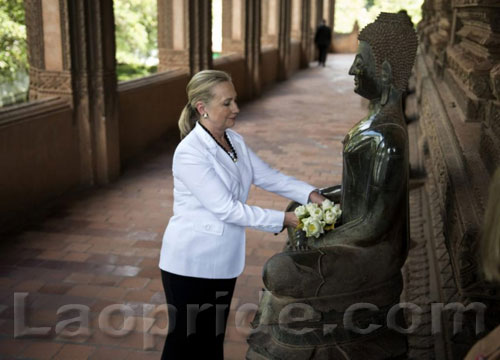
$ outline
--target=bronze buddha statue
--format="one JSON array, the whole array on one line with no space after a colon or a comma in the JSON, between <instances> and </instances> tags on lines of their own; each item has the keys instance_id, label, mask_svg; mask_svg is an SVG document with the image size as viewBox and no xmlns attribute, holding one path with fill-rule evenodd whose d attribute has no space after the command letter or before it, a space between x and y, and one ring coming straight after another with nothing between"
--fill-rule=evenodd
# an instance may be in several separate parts
<instances>
[{"instance_id":1,"label":"bronze buddha statue","mask_svg":"<svg viewBox=\"0 0 500 360\"><path fill-rule=\"evenodd\" d=\"M355 92L370 101L370 113L348 132L343 142L343 172L341 185L321 190L325 196L341 204L342 214L341 224L318 238L310 238L297 249L294 229L288 229L289 241L282 252L271 257L265 264L263 278L266 289L253 324L256 329L249 339L248 359L344 359L343 352L351 359L393 359L407 351L405 338L384 326L387 309L399 302L403 284L400 270L407 256L409 239L408 220L408 137L401 103L416 55L417 36L403 14L381 13L375 22L368 25L360 32L358 51L349 72L355 79ZM365 335L341 328L345 310L357 303L372 303L378 311L358 311L357 324L381 324L373 334ZM307 319L294 320L282 315L294 304L307 313ZM325 331L325 325L338 325L334 331ZM298 205L290 204L289 210Z\"/></svg>"}]
</instances>

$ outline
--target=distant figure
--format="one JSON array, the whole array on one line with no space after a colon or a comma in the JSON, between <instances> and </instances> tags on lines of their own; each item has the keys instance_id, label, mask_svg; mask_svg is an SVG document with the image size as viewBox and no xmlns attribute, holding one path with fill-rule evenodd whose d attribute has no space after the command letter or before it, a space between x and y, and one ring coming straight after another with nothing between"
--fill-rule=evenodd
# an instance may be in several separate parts
<instances>
[{"instance_id":1,"label":"distant figure","mask_svg":"<svg viewBox=\"0 0 500 360\"><path fill-rule=\"evenodd\" d=\"M317 29L315 35L314 41L318 49L319 53L318 66L321 65L325 68L326 59L328 50L330 46L332 33L330 28L326 24L326 20L323 19Z\"/></svg>"}]
</instances>

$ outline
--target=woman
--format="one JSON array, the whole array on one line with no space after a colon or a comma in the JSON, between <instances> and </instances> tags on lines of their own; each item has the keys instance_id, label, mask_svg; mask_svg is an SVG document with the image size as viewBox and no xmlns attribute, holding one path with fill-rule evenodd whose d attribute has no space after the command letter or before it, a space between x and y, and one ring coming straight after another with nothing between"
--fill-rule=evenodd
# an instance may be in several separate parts
<instances>
[{"instance_id":1,"label":"woman","mask_svg":"<svg viewBox=\"0 0 500 360\"><path fill-rule=\"evenodd\" d=\"M251 184L301 203L309 201L321 203L325 198L314 190L313 186L284 175L271 168L247 147L239 134L229 129L234 125L239 109L236 103L236 93L229 74L221 71L207 70L196 73L187 86L188 103L180 115L179 124L182 140L176 149L173 160L174 192L173 215L164 234L160 260L163 284L168 305L176 309L175 314L169 314L169 331L161 359L223 359L223 342L229 308L237 276L243 271L245 258L245 227L277 233L285 226L298 226L298 220L294 213L261 208L245 204Z\"/></svg>"}]
</instances>

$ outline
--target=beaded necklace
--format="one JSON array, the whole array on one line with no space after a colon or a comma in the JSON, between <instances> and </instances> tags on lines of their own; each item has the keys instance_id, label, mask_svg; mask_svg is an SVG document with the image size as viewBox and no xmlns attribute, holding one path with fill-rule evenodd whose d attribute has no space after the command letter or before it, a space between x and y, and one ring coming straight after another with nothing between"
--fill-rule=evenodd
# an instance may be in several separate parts
<instances>
[{"instance_id":1,"label":"beaded necklace","mask_svg":"<svg viewBox=\"0 0 500 360\"><path fill-rule=\"evenodd\" d=\"M229 156L234 163L236 163L238 159L237 153L236 152L226 132L224 130L224 137L230 148L230 151L226 150L222 144L217 141L217 140L207 128L200 123L202 122L198 122L199 124L213 139Z\"/></svg>"}]
</instances>

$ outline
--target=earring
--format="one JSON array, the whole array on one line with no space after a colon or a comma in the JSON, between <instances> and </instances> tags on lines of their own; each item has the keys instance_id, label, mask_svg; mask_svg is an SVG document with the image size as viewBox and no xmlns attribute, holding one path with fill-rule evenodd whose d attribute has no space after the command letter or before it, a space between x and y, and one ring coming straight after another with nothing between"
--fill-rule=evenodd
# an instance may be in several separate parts
<instances>
[{"instance_id":1,"label":"earring","mask_svg":"<svg viewBox=\"0 0 500 360\"><path fill-rule=\"evenodd\" d=\"M388 86L384 86L383 91L382 89L381 104L382 106L386 105L389 99L389 94L390 96L391 89L390 85Z\"/></svg>"},{"instance_id":2,"label":"earring","mask_svg":"<svg viewBox=\"0 0 500 360\"><path fill-rule=\"evenodd\" d=\"M207 119L208 118L208 114L206 113L205 113L201 116L203 116L203 118Z\"/></svg>"}]
</instances>

